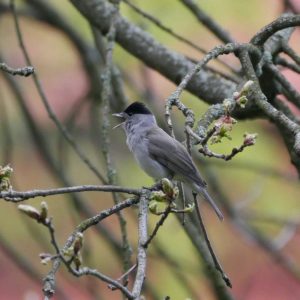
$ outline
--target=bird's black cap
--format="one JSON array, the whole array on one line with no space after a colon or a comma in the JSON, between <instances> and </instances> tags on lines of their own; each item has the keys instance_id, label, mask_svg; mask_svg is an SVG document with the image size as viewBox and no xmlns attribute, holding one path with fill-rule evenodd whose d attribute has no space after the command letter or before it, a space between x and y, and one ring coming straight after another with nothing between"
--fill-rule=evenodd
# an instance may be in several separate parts
<instances>
[{"instance_id":1,"label":"bird's black cap","mask_svg":"<svg viewBox=\"0 0 300 300\"><path fill-rule=\"evenodd\" d=\"M124 112L129 115L140 114L152 114L150 110L146 107L146 105L140 102L134 102L125 109Z\"/></svg>"}]
</instances>

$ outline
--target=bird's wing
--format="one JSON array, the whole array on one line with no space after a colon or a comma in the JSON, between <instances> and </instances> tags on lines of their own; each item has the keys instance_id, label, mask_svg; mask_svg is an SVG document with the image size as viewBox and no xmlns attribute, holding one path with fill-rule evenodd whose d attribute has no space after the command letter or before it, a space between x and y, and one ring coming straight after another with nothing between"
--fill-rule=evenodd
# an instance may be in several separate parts
<instances>
[{"instance_id":1,"label":"bird's wing","mask_svg":"<svg viewBox=\"0 0 300 300\"><path fill-rule=\"evenodd\" d=\"M181 177L183 181L190 181L204 188L206 185L205 181L202 179L191 158L184 146L179 142L170 136L164 131L160 127L155 127L151 129L147 135L148 141L148 147L150 156L151 156L162 165L169 169L173 173Z\"/></svg>"},{"instance_id":2,"label":"bird's wing","mask_svg":"<svg viewBox=\"0 0 300 300\"><path fill-rule=\"evenodd\" d=\"M218 216L220 220L223 220L223 214L217 206L206 190L206 183L201 177L199 173L190 156L184 146L178 142L178 141L171 137L159 127L155 127L150 130L147 136L148 140L148 144L149 154L158 162L167 168L173 173L180 177L181 180L191 184L194 183L200 187L200 191L198 190L210 204L213 208Z\"/></svg>"}]
</instances>

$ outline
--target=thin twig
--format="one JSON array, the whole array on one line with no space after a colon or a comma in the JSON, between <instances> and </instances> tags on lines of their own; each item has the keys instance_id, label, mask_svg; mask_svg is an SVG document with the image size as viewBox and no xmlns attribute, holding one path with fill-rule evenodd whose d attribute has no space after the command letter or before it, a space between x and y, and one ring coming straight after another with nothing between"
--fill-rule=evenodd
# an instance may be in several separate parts
<instances>
[{"instance_id":1,"label":"thin twig","mask_svg":"<svg viewBox=\"0 0 300 300\"><path fill-rule=\"evenodd\" d=\"M159 229L164 223L170 213L171 213L172 209L172 203L170 203L162 214L162 215L159 221L157 222L155 227L153 231L147 240L143 245L144 248L148 248L148 247L152 240L156 235Z\"/></svg>"},{"instance_id":2,"label":"thin twig","mask_svg":"<svg viewBox=\"0 0 300 300\"><path fill-rule=\"evenodd\" d=\"M68 268L75 276L90 275L94 276L114 286L122 291L126 295L132 300L132 294L122 285L119 282L108 277L95 270L84 268L79 271L74 270L61 256L53 260L53 266L51 270L48 274L44 279L44 285L43 289L45 296L52 297L55 291L55 276L62 262L64 262ZM96 225L104 219L116 213L116 212L131 206L139 202L139 198L132 198L119 203L108 209L102 211L98 214L81 222L74 231L69 237L67 241L59 253L63 253L71 246L74 241L76 236L79 232L82 233L92 226Z\"/></svg>"},{"instance_id":3,"label":"thin twig","mask_svg":"<svg viewBox=\"0 0 300 300\"><path fill-rule=\"evenodd\" d=\"M19 202L33 198L38 197L45 197L55 195L66 194L80 192L92 191L113 192L118 192L131 194L136 195L141 195L141 190L124 188L119 186L105 185L82 185L80 186L65 187L54 189L35 190L20 192L22 191L4 191L0 192L0 198L1 198L7 201L15 202Z\"/></svg>"},{"instance_id":4,"label":"thin twig","mask_svg":"<svg viewBox=\"0 0 300 300\"><path fill-rule=\"evenodd\" d=\"M198 151L206 156L226 160L224 161L229 161L239 153L241 153L245 148L254 145L252 144L245 144L245 143L240 146L232 149L231 153L227 154L221 154L215 153L208 149L208 147L204 146L204 147L199 149Z\"/></svg>"},{"instance_id":5,"label":"thin twig","mask_svg":"<svg viewBox=\"0 0 300 300\"><path fill-rule=\"evenodd\" d=\"M209 184L216 194L218 198L221 202L228 216L231 220L233 225L241 232L243 233L243 237L249 240L249 238L254 241L267 253L272 257L275 262L280 264L286 270L297 279L299 279L300 270L296 263L288 256L280 252L276 247L272 240L255 227L251 225L242 218L241 217L234 208L223 189L222 189L212 168L210 168L208 164L204 164L204 170L206 174L206 178L209 182Z\"/></svg>"},{"instance_id":6,"label":"thin twig","mask_svg":"<svg viewBox=\"0 0 300 300\"><path fill-rule=\"evenodd\" d=\"M36 71L32 75L36 88L41 99L45 107L49 117L54 122L58 129L65 138L68 143L69 143L80 158L90 169L101 181L101 182L106 183L104 176L100 173L98 169L94 166L76 142L73 137L66 128L59 120L55 113L51 107L50 104L42 87L42 86ZM32 65L30 57L24 43L18 18L15 8L15 0L10 0L10 4L13 15L16 31L19 43L27 64Z\"/></svg>"},{"instance_id":7,"label":"thin twig","mask_svg":"<svg viewBox=\"0 0 300 300\"><path fill-rule=\"evenodd\" d=\"M283 90L282 92L283 92L289 101L290 101L294 104L299 108L300 108L300 94L291 84L286 78L277 68L271 61L264 66L271 72L278 83L282 86Z\"/></svg>"},{"instance_id":8,"label":"thin twig","mask_svg":"<svg viewBox=\"0 0 300 300\"><path fill-rule=\"evenodd\" d=\"M125 287L128 283L128 280L127 279L130 274L131 273L137 268L137 264L136 263L133 265L124 273L118 278L117 277L117 281L121 282L120 281L122 280ZM110 285L108 286L111 290L115 290L116 288L114 286Z\"/></svg>"},{"instance_id":9,"label":"thin twig","mask_svg":"<svg viewBox=\"0 0 300 300\"><path fill-rule=\"evenodd\" d=\"M276 56L275 63L277 64L287 68L299 74L300 74L300 66L294 63L290 62L287 60L279 56L277 58Z\"/></svg>"},{"instance_id":10,"label":"thin twig","mask_svg":"<svg viewBox=\"0 0 300 300\"><path fill-rule=\"evenodd\" d=\"M188 45L197 50L203 54L207 54L207 50L204 49L197 45L193 42L186 38L180 35L175 32L170 28L165 25L158 19L146 12L141 9L128 0L123 0L126 4L139 14L145 18L150 21L158 27L172 36Z\"/></svg>"},{"instance_id":11,"label":"thin twig","mask_svg":"<svg viewBox=\"0 0 300 300\"><path fill-rule=\"evenodd\" d=\"M10 67L5 63L0 63L0 70L1 70L8 73L12 75L18 75L26 77L29 76L34 73L34 68L30 66L28 66L20 68L15 69Z\"/></svg>"},{"instance_id":12,"label":"thin twig","mask_svg":"<svg viewBox=\"0 0 300 300\"><path fill-rule=\"evenodd\" d=\"M13 148L14 146L12 138L12 132L11 128L10 121L12 121L9 117L8 112L7 105L4 99L2 91L0 91L0 116L1 122L0 129L1 127L2 147L2 151L3 155L1 159L2 163L6 165L6 164L10 163L11 165L13 162L12 160L13 156Z\"/></svg>"},{"instance_id":13,"label":"thin twig","mask_svg":"<svg viewBox=\"0 0 300 300\"><path fill-rule=\"evenodd\" d=\"M194 200L196 211L196 212L202 232L203 232L204 238L210 253L214 263L215 267L220 273L225 283L228 287L232 288L232 284L229 278L224 271L217 258L212 247L206 231L200 211L197 199L196 194L194 194Z\"/></svg>"},{"instance_id":14,"label":"thin twig","mask_svg":"<svg viewBox=\"0 0 300 300\"><path fill-rule=\"evenodd\" d=\"M116 4L116 9L114 17L113 17L107 37L106 53L104 63L104 70L102 78L102 92L101 96L102 100L102 121L101 140L102 152L106 163L108 183L112 185L116 185L116 171L113 165L110 150L110 142L109 131L111 127L110 120L110 101L112 94L112 81L113 59L113 52L115 44L116 29L115 27L116 17L119 12L119 8ZM121 211L118 211L117 215L120 226L121 234L122 238L123 258L123 268L125 272L130 266L130 260L132 252L131 247L129 243L127 229L127 223ZM121 202L119 196L115 193L113 193L114 204ZM127 276L125 276L124 283L127 282Z\"/></svg>"},{"instance_id":15,"label":"thin twig","mask_svg":"<svg viewBox=\"0 0 300 300\"><path fill-rule=\"evenodd\" d=\"M1 251L5 256L5 257L10 259L25 275L28 279L29 278L38 284L40 284L40 280L42 276L37 267L28 259L19 250L8 243L4 237L0 234L0 247ZM69 298L65 291L59 287L57 289L57 295L60 299L64 300L68 300Z\"/></svg>"},{"instance_id":16,"label":"thin twig","mask_svg":"<svg viewBox=\"0 0 300 300\"><path fill-rule=\"evenodd\" d=\"M144 11L128 0L122 0L135 11L142 16L154 24L159 28L166 32L178 40L188 45L194 49L202 53L202 54L206 54L208 51L193 42L192 41L177 33L173 30L165 25L158 19L148 13ZM237 71L233 69L234 68L225 62L219 59L217 59L217 63L218 62L231 71L235 73L237 73ZM233 42L233 40L229 41L228 39L228 42ZM221 75L225 76L229 75L223 74ZM215 71L218 72L220 71Z\"/></svg>"},{"instance_id":17,"label":"thin twig","mask_svg":"<svg viewBox=\"0 0 300 300\"><path fill-rule=\"evenodd\" d=\"M300 58L299 54L298 54L288 45L284 43L283 45L282 43L282 49L284 52L285 53L293 59L298 66L300 66Z\"/></svg>"},{"instance_id":18,"label":"thin twig","mask_svg":"<svg viewBox=\"0 0 300 300\"><path fill-rule=\"evenodd\" d=\"M53 152L47 144L45 140L45 136L41 132L40 127L36 125L36 123L30 111L26 105L26 99L24 99L24 95L16 81L12 77L5 73L4 76L15 95L18 104L20 108L29 130L30 135L40 153L45 159L43 160L46 166L49 170L56 181L58 180L62 185L67 186L74 186L72 180L68 177L66 172L62 172L61 167L54 159ZM112 230L103 224L99 224L95 229L96 233L107 241L112 251L116 254L118 258L121 258L122 248L119 242L116 237L113 233ZM94 214L94 210L88 206L84 198L78 193L67 193L66 195L71 199L70 204L77 213L86 218Z\"/></svg>"},{"instance_id":19,"label":"thin twig","mask_svg":"<svg viewBox=\"0 0 300 300\"><path fill-rule=\"evenodd\" d=\"M226 31L215 21L200 8L194 0L180 0L195 16L202 24L218 38L223 42L226 43L231 43L235 42L234 40L227 31Z\"/></svg>"},{"instance_id":20,"label":"thin twig","mask_svg":"<svg viewBox=\"0 0 300 300\"><path fill-rule=\"evenodd\" d=\"M94 269L88 268L89 267L84 267L79 270L78 271L72 268L67 266L69 271L75 276L77 277L86 276L88 275L93 276L115 287L115 288L120 290L124 295L125 296L129 298L127 299L136 299L132 296L134 295L123 285L116 280L113 279L109 277Z\"/></svg>"}]
</instances>

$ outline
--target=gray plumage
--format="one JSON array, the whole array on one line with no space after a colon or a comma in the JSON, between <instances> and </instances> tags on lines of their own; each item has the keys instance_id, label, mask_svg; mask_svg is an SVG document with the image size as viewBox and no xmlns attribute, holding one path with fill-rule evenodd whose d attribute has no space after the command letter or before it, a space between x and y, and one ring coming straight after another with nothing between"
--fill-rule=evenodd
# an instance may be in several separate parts
<instances>
[{"instance_id":1,"label":"gray plumage","mask_svg":"<svg viewBox=\"0 0 300 300\"><path fill-rule=\"evenodd\" d=\"M114 115L125 119L121 126L124 128L127 138L127 145L138 163L145 172L156 180L166 177L171 179L173 178L189 185L193 191L201 194L211 205L220 219L223 219L223 215L215 203L206 190L206 183L201 177L191 157L183 145L169 135L157 125L154 115L141 103L135 102L128 107L124 112Z\"/></svg>"}]
</instances>

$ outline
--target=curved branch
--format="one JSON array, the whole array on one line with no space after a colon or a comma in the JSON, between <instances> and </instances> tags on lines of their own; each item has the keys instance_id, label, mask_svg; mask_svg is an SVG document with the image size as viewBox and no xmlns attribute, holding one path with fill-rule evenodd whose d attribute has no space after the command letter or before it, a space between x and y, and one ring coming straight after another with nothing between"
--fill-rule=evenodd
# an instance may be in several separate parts
<instances>
[{"instance_id":1,"label":"curved branch","mask_svg":"<svg viewBox=\"0 0 300 300\"><path fill-rule=\"evenodd\" d=\"M251 39L251 43L255 45L260 46L264 44L268 38L272 36L275 33L280 30L290 27L300 26L300 15L290 15L286 16L286 15L280 17L276 20L272 22L264 27Z\"/></svg>"}]
</instances>

